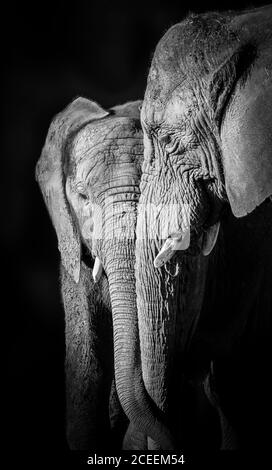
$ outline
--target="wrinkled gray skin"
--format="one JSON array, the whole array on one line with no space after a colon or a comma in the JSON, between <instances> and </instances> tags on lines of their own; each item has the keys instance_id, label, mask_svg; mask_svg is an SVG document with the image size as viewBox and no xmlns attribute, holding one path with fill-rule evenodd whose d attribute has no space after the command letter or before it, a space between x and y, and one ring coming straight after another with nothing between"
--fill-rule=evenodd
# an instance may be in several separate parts
<instances>
[{"instance_id":1,"label":"wrinkled gray skin","mask_svg":"<svg viewBox=\"0 0 272 470\"><path fill-rule=\"evenodd\" d=\"M272 10L270 6L259 9L237 13L210 13L190 16L182 22L170 28L157 45L150 69L141 115L144 137L144 163L140 189L141 193L137 226L136 265L136 285L143 378L147 391L169 422L169 407L175 357L174 347L177 311L176 292L181 279L182 288L186 287L183 277L187 265L198 262L197 272L201 279L200 286L205 284L208 257L204 258L201 251L208 256L216 242L223 204L229 205L234 217L244 217L272 195L272 79ZM154 221L154 238L148 239L151 215L145 208L150 203L164 207L175 204L178 209L176 217L161 216ZM202 307L201 290L195 301L194 321ZM182 344L184 348L190 332L185 323L181 328L183 333ZM165 442L153 442L152 446L167 447ZM248 281L249 292L257 286ZM190 246L184 242L190 231ZM167 233L162 236L161 229L167 227ZM171 277L168 272L178 273ZM175 251L180 246L183 251ZM245 312L248 307L245 299Z\"/></svg>"},{"instance_id":2,"label":"wrinkled gray skin","mask_svg":"<svg viewBox=\"0 0 272 470\"><path fill-rule=\"evenodd\" d=\"M41 156L36 168L36 176L58 237L58 244L61 255L61 276L63 301L66 314L66 370L67 392L67 434L69 446L73 449L109 448L114 436L109 441L109 399L113 366L112 341L114 352L114 378L119 401L130 423L123 447L146 448L146 434L158 439L164 428L154 415L143 384L140 359L134 271L135 255L135 232L143 147L139 108L141 102L134 102L106 111L96 103L79 97L53 119L51 124ZM114 388L111 393L111 421L114 428L123 427L119 412ZM113 340L111 329L112 314Z\"/></svg>"}]
</instances>

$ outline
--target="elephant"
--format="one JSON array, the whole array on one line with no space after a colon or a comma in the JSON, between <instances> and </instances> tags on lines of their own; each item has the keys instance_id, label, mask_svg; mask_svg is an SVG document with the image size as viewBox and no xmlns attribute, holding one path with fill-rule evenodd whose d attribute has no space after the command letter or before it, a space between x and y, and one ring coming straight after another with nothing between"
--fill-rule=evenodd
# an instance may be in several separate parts
<instances>
[{"instance_id":1,"label":"elephant","mask_svg":"<svg viewBox=\"0 0 272 470\"><path fill-rule=\"evenodd\" d=\"M61 288L65 317L66 356L65 362L67 406L66 415L66 432L69 448L79 450L102 449L107 450L120 448L124 437L124 447L144 448L147 434L157 436L157 428L163 428L153 413L152 404L144 388L141 371L134 271L136 221L143 150L142 132L140 122L140 101L131 102L106 110L97 103L86 98L78 97L56 116L51 123L41 155L36 167L36 177L57 235L61 260L60 267Z\"/></svg>"},{"instance_id":2,"label":"elephant","mask_svg":"<svg viewBox=\"0 0 272 470\"><path fill-rule=\"evenodd\" d=\"M66 354L65 359L66 387L66 433L69 447L76 450L99 449L106 450L127 449L144 450L148 448L148 437L170 447L170 435L159 411L149 396L143 383L141 355L139 339L134 270L137 208L140 194L139 187L143 157L142 129L140 123L140 111L141 101L131 102L106 110L96 103L84 98L77 98L52 120L39 162L36 167L36 177L58 238L58 245L61 257L60 270L61 292L65 315ZM193 328L192 319L199 303L186 300L203 293L202 277L198 267L199 261L191 260L188 266L187 298L184 289L178 291L176 298L185 305L188 319L188 328Z\"/></svg>"},{"instance_id":3,"label":"elephant","mask_svg":"<svg viewBox=\"0 0 272 470\"><path fill-rule=\"evenodd\" d=\"M136 232L136 291L143 380L148 393L160 411L169 430L172 442L150 440L151 448L177 448L175 412L171 408L176 376L195 365L211 400L220 411L220 416L229 420L230 426L225 426L225 431L236 424L242 447L268 441L263 424L270 411L268 377L271 337L272 289L272 143L271 132L272 110L272 5L261 8L236 12L191 14L167 31L157 45L151 63L141 113L144 142L144 151ZM181 304L180 290L187 289L188 282L195 286L196 294L192 297L193 309ZM180 343L178 359L174 346L178 334ZM214 365L208 373L210 361Z\"/></svg>"}]
</instances>

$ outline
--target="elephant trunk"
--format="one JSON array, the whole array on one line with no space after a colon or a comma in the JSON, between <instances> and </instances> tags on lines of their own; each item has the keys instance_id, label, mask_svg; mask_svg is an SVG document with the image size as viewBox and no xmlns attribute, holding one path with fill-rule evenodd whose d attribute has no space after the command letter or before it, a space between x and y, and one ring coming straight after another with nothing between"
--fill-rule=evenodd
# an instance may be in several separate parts
<instances>
[{"instance_id":1,"label":"elephant trunk","mask_svg":"<svg viewBox=\"0 0 272 470\"><path fill-rule=\"evenodd\" d=\"M115 226L114 237L105 242L105 250L104 267L108 277L113 319L114 351L115 378L117 391L121 404L126 414L135 427L145 434L160 442L163 448L171 448L171 441L168 431L158 419L147 394L142 380L141 357L139 343L138 320L137 315L134 268L135 262L135 238L127 239L116 236L120 230ZM135 211L134 230L135 234L136 216Z\"/></svg>"},{"instance_id":2,"label":"elephant trunk","mask_svg":"<svg viewBox=\"0 0 272 470\"><path fill-rule=\"evenodd\" d=\"M178 255L170 259L167 264L157 268L154 267L154 261L161 248L161 226L165 226L165 222L160 224L153 218L149 212L152 208L149 202L151 196L147 190L141 193L137 224L136 261L135 267L136 283L136 291L143 380L146 389L153 402L161 411L172 432L180 431L180 426L176 417L175 401L180 393L176 391L174 372L181 361L181 353L187 348L197 323L201 308L203 296L207 264L203 256L190 257Z\"/></svg>"},{"instance_id":3,"label":"elephant trunk","mask_svg":"<svg viewBox=\"0 0 272 470\"><path fill-rule=\"evenodd\" d=\"M141 358L143 379L145 387L153 402L160 411L163 421L167 423L169 416L169 394L171 390L171 383L175 357L177 329L177 305L179 293L179 267L172 262L170 268L174 272L166 271L164 267L156 270L154 268L153 261L158 250L158 243L154 240L149 240L146 231L146 223L143 223L141 237L137 234L136 257L136 283L137 305L139 325L139 333L141 349ZM160 447L160 442L150 443L153 448Z\"/></svg>"}]
</instances>

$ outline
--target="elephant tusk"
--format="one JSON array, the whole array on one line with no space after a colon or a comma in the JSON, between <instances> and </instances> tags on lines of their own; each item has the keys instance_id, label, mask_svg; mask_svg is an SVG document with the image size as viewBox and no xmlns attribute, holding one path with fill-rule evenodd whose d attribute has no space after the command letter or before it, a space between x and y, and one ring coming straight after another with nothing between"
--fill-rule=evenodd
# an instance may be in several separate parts
<instances>
[{"instance_id":1,"label":"elephant tusk","mask_svg":"<svg viewBox=\"0 0 272 470\"><path fill-rule=\"evenodd\" d=\"M97 256L95 259L95 261L92 274L93 275L93 279L95 283L98 282L101 276L103 271L103 267L101 261Z\"/></svg>"},{"instance_id":2,"label":"elephant tusk","mask_svg":"<svg viewBox=\"0 0 272 470\"><path fill-rule=\"evenodd\" d=\"M220 227L220 222L217 222L217 223L210 227L204 235L203 239L202 250L204 256L208 256L210 254L214 247L216 243Z\"/></svg>"},{"instance_id":3,"label":"elephant tusk","mask_svg":"<svg viewBox=\"0 0 272 470\"><path fill-rule=\"evenodd\" d=\"M171 259L175 252L181 250L185 250L189 247L190 243L190 229L188 229L184 232L179 232L174 234L167 239L164 244L154 261L155 268L160 268L164 264Z\"/></svg>"}]
</instances>

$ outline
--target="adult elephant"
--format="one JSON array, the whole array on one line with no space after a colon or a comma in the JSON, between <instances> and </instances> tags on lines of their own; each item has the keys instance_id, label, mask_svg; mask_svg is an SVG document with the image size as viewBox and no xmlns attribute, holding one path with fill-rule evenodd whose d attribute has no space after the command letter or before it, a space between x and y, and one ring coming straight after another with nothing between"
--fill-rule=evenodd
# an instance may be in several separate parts
<instances>
[{"instance_id":1,"label":"adult elephant","mask_svg":"<svg viewBox=\"0 0 272 470\"><path fill-rule=\"evenodd\" d=\"M258 361L251 360L258 357L263 374L268 366L267 353L271 331L272 219L271 212L272 178L272 38L272 8L270 6L249 11L190 15L182 22L170 28L157 45L151 65L141 115L145 147L137 232L136 257L136 289L144 383L149 394L163 412L170 428L174 426L170 411L172 387L175 375L175 350L173 346L176 333L177 303L175 299L178 286L186 289L187 265L195 261L205 293L194 299L196 309L190 323L184 308L181 314L181 349L185 349L192 331L189 326L199 319L210 358L218 354L221 358L228 358L235 350L239 356L240 374L243 369L244 360L250 357L252 368L247 364L248 389L244 388L244 398L248 405L244 417L251 432L250 418L255 398L251 390L252 378L258 376ZM212 254L222 221L220 248ZM255 390L261 402L261 394L256 385ZM265 379L261 388L266 391L267 383ZM223 260L227 260L227 270L223 269ZM239 388L234 385L233 398ZM205 348L200 350L199 361ZM232 380L230 370L227 378Z\"/></svg>"},{"instance_id":2,"label":"adult elephant","mask_svg":"<svg viewBox=\"0 0 272 470\"><path fill-rule=\"evenodd\" d=\"M130 433L137 442L130 444L126 435L126 446L145 447L146 434L160 440L161 434L167 438L168 431L157 419L152 409L152 403L146 393L142 379L139 347L134 268L135 256L134 250L137 208L143 151L142 134L140 122L139 101L121 105L107 111L96 103L84 98L78 98L52 120L41 156L36 168L36 176L56 232L61 259L61 272L62 294L66 317L66 372L67 394L67 436L70 449L110 449L114 438L113 433L109 438L109 398L113 374L120 403L133 428ZM115 425L123 428L127 424L122 417L118 419L118 400L113 390L111 404L111 419ZM113 324L113 339L110 325Z\"/></svg>"}]
</instances>

